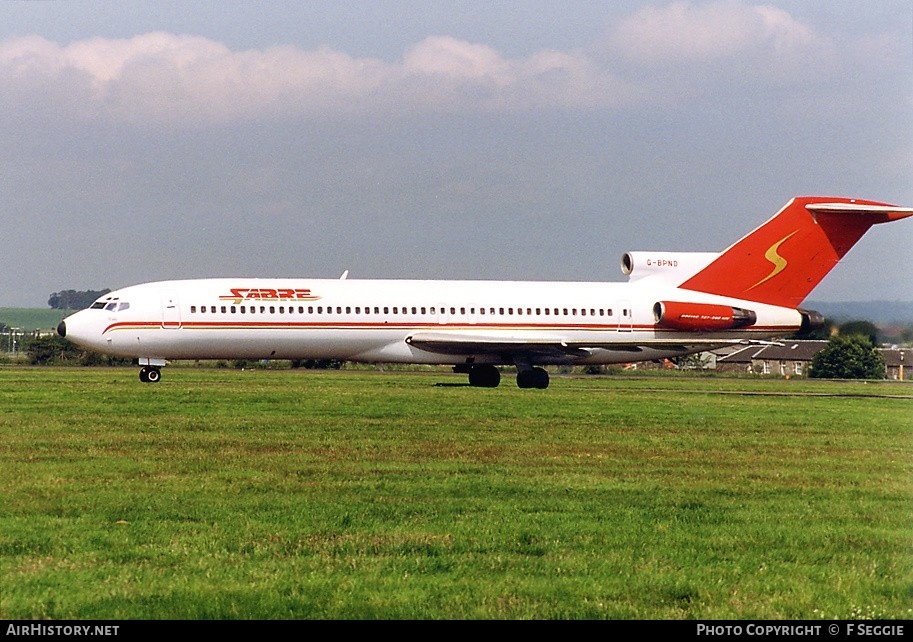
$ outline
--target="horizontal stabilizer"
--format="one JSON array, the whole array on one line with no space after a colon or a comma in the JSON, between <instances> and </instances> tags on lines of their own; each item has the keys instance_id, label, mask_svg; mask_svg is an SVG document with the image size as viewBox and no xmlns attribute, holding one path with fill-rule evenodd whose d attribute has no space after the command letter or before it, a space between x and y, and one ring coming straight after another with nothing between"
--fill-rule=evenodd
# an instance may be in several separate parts
<instances>
[{"instance_id":1,"label":"horizontal stabilizer","mask_svg":"<svg viewBox=\"0 0 913 642\"><path fill-rule=\"evenodd\" d=\"M873 224L888 222L902 219L913 215L913 208L879 204L868 204L853 201L849 202L813 203L806 205L806 209L814 213L853 213L871 217L879 220L872 220Z\"/></svg>"}]
</instances>

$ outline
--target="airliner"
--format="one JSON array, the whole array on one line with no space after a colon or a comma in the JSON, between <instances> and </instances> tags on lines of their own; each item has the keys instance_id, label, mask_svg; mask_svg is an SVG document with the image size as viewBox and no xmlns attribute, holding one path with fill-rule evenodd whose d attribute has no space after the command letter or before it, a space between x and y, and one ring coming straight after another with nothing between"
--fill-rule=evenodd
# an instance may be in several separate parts
<instances>
[{"instance_id":1,"label":"airliner","mask_svg":"<svg viewBox=\"0 0 913 642\"><path fill-rule=\"evenodd\" d=\"M445 364L466 375L471 386L497 387L502 376L498 366L516 366L519 388L548 388L550 376L543 366L623 363L671 358L736 344L769 343L771 339L821 326L822 315L800 307L803 300L871 226L912 216L913 209L874 201L836 197L795 197L770 219L722 252L626 252L620 263L628 282L553 282L461 280L380 280L340 279L226 278L162 281L126 287L107 294L59 323L57 332L83 348L137 360L140 382L158 382L167 361L207 359L331 359L370 363Z\"/></svg>"}]
</instances>

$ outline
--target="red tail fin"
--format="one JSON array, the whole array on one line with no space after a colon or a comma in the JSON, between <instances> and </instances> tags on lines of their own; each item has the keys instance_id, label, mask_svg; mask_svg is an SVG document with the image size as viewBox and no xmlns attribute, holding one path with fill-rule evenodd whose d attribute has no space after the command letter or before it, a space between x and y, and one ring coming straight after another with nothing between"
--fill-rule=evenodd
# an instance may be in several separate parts
<instances>
[{"instance_id":1,"label":"red tail fin","mask_svg":"<svg viewBox=\"0 0 913 642\"><path fill-rule=\"evenodd\" d=\"M873 224L888 222L913 215L913 208L902 208L883 203L856 199L820 197L796 197L771 219L724 251L720 257L682 284L682 288L786 307L798 307L802 301Z\"/></svg>"}]
</instances>

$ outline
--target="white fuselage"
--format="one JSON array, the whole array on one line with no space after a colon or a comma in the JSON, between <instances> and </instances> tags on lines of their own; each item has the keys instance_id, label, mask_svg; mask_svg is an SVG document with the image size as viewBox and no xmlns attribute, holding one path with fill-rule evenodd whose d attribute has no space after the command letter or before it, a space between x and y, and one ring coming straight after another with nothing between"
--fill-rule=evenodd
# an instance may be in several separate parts
<instances>
[{"instance_id":1,"label":"white fuselage","mask_svg":"<svg viewBox=\"0 0 913 642\"><path fill-rule=\"evenodd\" d=\"M155 361L186 359L335 359L356 361L438 364L513 364L519 360L539 365L564 363L603 364L647 360L684 354L743 340L770 338L796 331L803 321L796 310L679 289L659 279L644 278L632 283L273 279L221 278L147 283L115 291L65 320L65 336L80 345L116 356ZM653 305L664 300L748 307L758 315L751 327L694 332L661 328L656 321ZM427 337L421 348L410 344L412 338ZM478 344L518 347L494 349L479 348ZM534 346L550 346L557 349L539 350Z\"/></svg>"}]
</instances>

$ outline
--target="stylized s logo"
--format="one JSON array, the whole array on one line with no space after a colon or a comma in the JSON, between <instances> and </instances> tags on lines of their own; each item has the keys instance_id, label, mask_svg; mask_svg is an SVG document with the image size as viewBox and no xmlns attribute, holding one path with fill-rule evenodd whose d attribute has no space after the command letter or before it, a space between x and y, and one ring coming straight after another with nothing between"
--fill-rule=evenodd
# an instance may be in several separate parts
<instances>
[{"instance_id":1,"label":"stylized s logo","mask_svg":"<svg viewBox=\"0 0 913 642\"><path fill-rule=\"evenodd\" d=\"M778 254L778 250L781 245L800 230L796 230L771 246L765 253L765 258L772 263L774 267L772 271L764 278L746 290L749 291L759 286L773 278L785 269L788 263L787 260Z\"/></svg>"}]
</instances>

